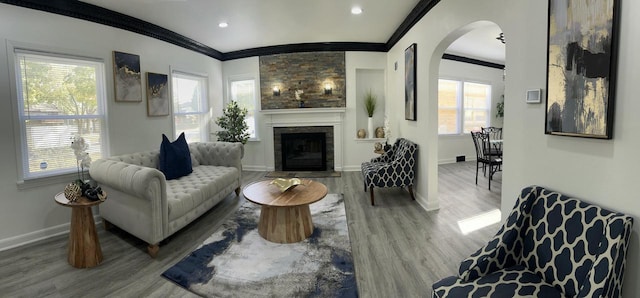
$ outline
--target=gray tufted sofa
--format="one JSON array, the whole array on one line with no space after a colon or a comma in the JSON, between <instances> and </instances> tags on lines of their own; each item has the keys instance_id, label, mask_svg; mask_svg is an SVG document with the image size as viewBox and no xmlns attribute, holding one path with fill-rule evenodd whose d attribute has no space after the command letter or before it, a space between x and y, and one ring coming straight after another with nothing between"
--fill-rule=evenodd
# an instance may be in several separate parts
<instances>
[{"instance_id":1,"label":"gray tufted sofa","mask_svg":"<svg viewBox=\"0 0 640 298\"><path fill-rule=\"evenodd\" d=\"M91 164L90 175L108 194L108 199L98 207L106 228L113 224L148 243L148 252L153 257L157 256L160 241L173 234L213 207L234 191L239 195L242 168L241 161L244 152L242 143L214 142L189 144L193 168L193 172L187 176L172 180L166 180L164 174L158 170L159 150L140 152L96 160Z\"/></svg>"}]
</instances>

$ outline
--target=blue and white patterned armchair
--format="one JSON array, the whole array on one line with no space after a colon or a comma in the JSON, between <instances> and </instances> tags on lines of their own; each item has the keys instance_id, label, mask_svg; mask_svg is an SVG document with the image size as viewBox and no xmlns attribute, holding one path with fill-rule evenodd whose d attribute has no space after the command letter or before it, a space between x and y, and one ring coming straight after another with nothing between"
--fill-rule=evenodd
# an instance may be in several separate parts
<instances>
[{"instance_id":1,"label":"blue and white patterned armchair","mask_svg":"<svg viewBox=\"0 0 640 298\"><path fill-rule=\"evenodd\" d=\"M404 138L399 138L391 148L378 157L371 159L371 161L362 163L361 167L364 180L364 190L370 189L371 205L374 205L374 198L373 187L407 187L411 197L414 200L413 188L415 173L418 145Z\"/></svg>"},{"instance_id":2,"label":"blue and white patterned armchair","mask_svg":"<svg viewBox=\"0 0 640 298\"><path fill-rule=\"evenodd\" d=\"M532 186L523 190L506 222L494 237L483 247L462 262L459 268L458 275L445 278L433 284L433 297L620 297L621 293L626 254L633 222L632 218L623 214L610 211L540 187Z\"/></svg>"}]
</instances>

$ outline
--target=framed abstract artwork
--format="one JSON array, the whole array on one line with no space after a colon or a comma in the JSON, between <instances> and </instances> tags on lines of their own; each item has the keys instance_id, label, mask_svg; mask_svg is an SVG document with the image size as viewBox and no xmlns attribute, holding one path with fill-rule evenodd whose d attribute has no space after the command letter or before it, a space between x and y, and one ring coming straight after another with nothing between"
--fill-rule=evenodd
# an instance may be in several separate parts
<instances>
[{"instance_id":1,"label":"framed abstract artwork","mask_svg":"<svg viewBox=\"0 0 640 298\"><path fill-rule=\"evenodd\" d=\"M125 53L115 51L113 52L114 66L114 75L115 97L115 101L130 102L138 102L142 101L142 87L140 67L140 58L138 55Z\"/></svg>"},{"instance_id":2,"label":"framed abstract artwork","mask_svg":"<svg viewBox=\"0 0 640 298\"><path fill-rule=\"evenodd\" d=\"M405 119L408 120L416 121L416 95L417 91L416 78L416 44L414 43L405 49Z\"/></svg>"},{"instance_id":3,"label":"framed abstract artwork","mask_svg":"<svg viewBox=\"0 0 640 298\"><path fill-rule=\"evenodd\" d=\"M169 106L168 75L164 74L160 74L147 72L147 106L148 116L165 116L169 115Z\"/></svg>"},{"instance_id":4,"label":"framed abstract artwork","mask_svg":"<svg viewBox=\"0 0 640 298\"><path fill-rule=\"evenodd\" d=\"M608 139L612 138L615 91L620 0L549 0L548 21L547 92L545 129L545 134Z\"/></svg>"}]
</instances>

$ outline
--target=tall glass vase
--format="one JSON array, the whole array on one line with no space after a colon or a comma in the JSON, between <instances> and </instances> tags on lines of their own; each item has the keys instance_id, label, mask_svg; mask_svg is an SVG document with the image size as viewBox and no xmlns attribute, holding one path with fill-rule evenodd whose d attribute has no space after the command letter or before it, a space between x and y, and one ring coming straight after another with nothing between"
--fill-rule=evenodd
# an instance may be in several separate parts
<instances>
[{"instance_id":1,"label":"tall glass vase","mask_svg":"<svg viewBox=\"0 0 640 298\"><path fill-rule=\"evenodd\" d=\"M375 133L373 124L373 120L372 117L368 117L368 128L367 132L368 138L375 138Z\"/></svg>"}]
</instances>

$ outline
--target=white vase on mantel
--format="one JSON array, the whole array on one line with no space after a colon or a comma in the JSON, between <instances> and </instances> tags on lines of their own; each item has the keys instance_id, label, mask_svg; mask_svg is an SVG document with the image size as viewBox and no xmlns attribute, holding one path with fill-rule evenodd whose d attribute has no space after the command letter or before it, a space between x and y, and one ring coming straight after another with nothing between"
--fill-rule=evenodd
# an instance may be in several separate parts
<instances>
[{"instance_id":1,"label":"white vase on mantel","mask_svg":"<svg viewBox=\"0 0 640 298\"><path fill-rule=\"evenodd\" d=\"M372 117L368 117L368 131L367 129L368 138L375 138L375 133L373 123L373 119Z\"/></svg>"}]
</instances>

